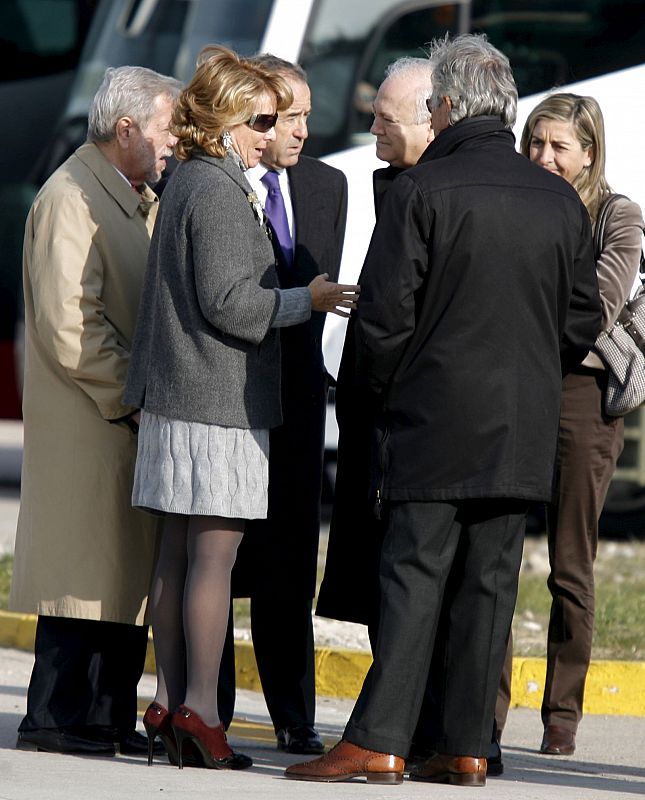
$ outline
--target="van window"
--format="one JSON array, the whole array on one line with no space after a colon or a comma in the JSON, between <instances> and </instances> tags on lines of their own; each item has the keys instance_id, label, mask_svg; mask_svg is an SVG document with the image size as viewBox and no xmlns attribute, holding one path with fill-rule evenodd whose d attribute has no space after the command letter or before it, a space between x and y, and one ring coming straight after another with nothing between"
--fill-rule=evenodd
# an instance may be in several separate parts
<instances>
[{"instance_id":1,"label":"van window","mask_svg":"<svg viewBox=\"0 0 645 800\"><path fill-rule=\"evenodd\" d=\"M399 56L423 56L423 45L448 31L452 34L470 31L487 34L491 42L509 57L520 96L535 94L562 85L640 64L645 52L645 17L642 0L468 0L450 3L374 0L370 3L351 4L344 0L319 0L299 59L309 74L313 103L307 154L321 155L372 140L368 133L372 118L370 110L373 97L383 79L385 67Z\"/></svg>"},{"instance_id":2,"label":"van window","mask_svg":"<svg viewBox=\"0 0 645 800\"><path fill-rule=\"evenodd\" d=\"M388 64L403 55L424 56L422 45L449 30L461 30L465 20L466 2L452 2L394 3L390 0L373 0L369 3L349 3L345 0L322 0L318 4L299 59L307 72L312 93L313 107L309 125L310 131L307 153L318 155L346 147L357 141L348 141L348 135L368 131L372 120L371 105Z\"/></svg>"},{"instance_id":3,"label":"van window","mask_svg":"<svg viewBox=\"0 0 645 800\"><path fill-rule=\"evenodd\" d=\"M492 43L508 56L512 65L520 96L530 95L562 85L594 77L641 63L645 52L645 17L642 0L534 0L528 3L515 0L473 0L472 13L472 31L486 33Z\"/></svg>"}]
</instances>

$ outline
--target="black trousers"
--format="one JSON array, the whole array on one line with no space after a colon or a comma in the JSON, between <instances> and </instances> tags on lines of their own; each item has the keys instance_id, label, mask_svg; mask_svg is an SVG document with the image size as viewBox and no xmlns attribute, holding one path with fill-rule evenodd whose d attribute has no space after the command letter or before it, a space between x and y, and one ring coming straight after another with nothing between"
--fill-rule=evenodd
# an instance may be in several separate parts
<instances>
[{"instance_id":1,"label":"black trousers","mask_svg":"<svg viewBox=\"0 0 645 800\"><path fill-rule=\"evenodd\" d=\"M275 592L270 595L255 594L251 598L251 630L258 669L266 704L276 732L283 728L304 725L314 725L315 713L315 664L312 616L312 601L304 598L297 602L276 603ZM230 618L219 677L218 702L220 718L227 728L233 716L235 700L235 664L232 620Z\"/></svg>"},{"instance_id":2,"label":"black trousers","mask_svg":"<svg viewBox=\"0 0 645 800\"><path fill-rule=\"evenodd\" d=\"M380 565L380 616L374 660L347 726L343 738L367 749L407 756L424 697L440 622L442 640L436 644L442 664L434 663L437 713L436 749L446 754L485 757L489 749L494 708L515 603L528 504L524 501L501 499L388 503L385 536Z\"/></svg>"},{"instance_id":3,"label":"black trousers","mask_svg":"<svg viewBox=\"0 0 645 800\"><path fill-rule=\"evenodd\" d=\"M137 686L143 672L148 636L148 627L89 620L44 616L38 616L35 643L35 661L27 694L27 713L19 727L20 732L41 729L64 729L82 735L90 728L110 729L122 734L131 731L136 727L137 711Z\"/></svg>"}]
</instances>

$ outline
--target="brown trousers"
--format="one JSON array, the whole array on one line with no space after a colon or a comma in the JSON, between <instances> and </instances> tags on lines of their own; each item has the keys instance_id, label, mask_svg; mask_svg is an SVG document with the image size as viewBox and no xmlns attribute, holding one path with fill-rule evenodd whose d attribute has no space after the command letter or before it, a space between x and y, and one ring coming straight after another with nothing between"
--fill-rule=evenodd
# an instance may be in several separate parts
<instances>
[{"instance_id":1,"label":"brown trousers","mask_svg":"<svg viewBox=\"0 0 645 800\"><path fill-rule=\"evenodd\" d=\"M581 367L563 379L556 479L556 501L547 507L547 528L550 566L551 571L547 582L552 598L547 644L547 671L541 714L544 726L556 724L575 733L582 715L585 682L590 660L595 611L593 564L596 558L598 539L598 522L617 460L623 448L624 419L608 417L602 412L608 373ZM512 639L510 639L496 706L496 721L500 733L504 726L510 699Z\"/></svg>"}]
</instances>

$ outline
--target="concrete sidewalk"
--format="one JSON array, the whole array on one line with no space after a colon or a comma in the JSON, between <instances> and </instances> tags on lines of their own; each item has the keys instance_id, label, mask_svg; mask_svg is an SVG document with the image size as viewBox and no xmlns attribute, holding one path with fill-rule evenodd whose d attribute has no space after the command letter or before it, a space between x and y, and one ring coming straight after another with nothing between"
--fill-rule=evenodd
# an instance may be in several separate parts
<instances>
[{"instance_id":1,"label":"concrete sidewalk","mask_svg":"<svg viewBox=\"0 0 645 800\"><path fill-rule=\"evenodd\" d=\"M470 789L405 781L401 786L366 786L363 781L337 784L319 784L285 780L282 776L285 766L304 759L278 752L262 694L250 691L240 691L236 716L229 736L232 746L254 758L254 767L243 772L217 771L185 768L182 772L161 760L149 769L143 758L119 756L112 758L90 758L18 751L14 749L16 730L26 706L26 690L33 659L25 652L0 648L0 800L137 800L233 797L237 800L282 800L318 798L362 798L366 800L424 798L442 800L469 795ZM477 799L520 800L609 800L645 796L645 718L618 716L588 716L581 722L576 756L564 758L541 756L536 752L542 729L538 711L515 709L510 712L504 736L505 776L489 779L487 786L476 790ZM353 703L324 696L318 700L318 725L328 746L339 739ZM145 675L140 686L141 712L154 692L154 677Z\"/></svg>"},{"instance_id":2,"label":"concrete sidewalk","mask_svg":"<svg viewBox=\"0 0 645 800\"><path fill-rule=\"evenodd\" d=\"M118 756L112 759L94 759L15 751L16 728L25 712L27 688L33 660L31 653L36 618L0 612L0 800L93 800L204 797L227 791L241 799L340 798L358 797L443 798L462 796L467 789L409 782L397 787L364 786L360 783L318 784L284 780L282 774L285 766L304 759L278 752L262 693L248 688L260 688L251 646L243 642L238 645L238 710L229 737L234 747L254 757L254 768L241 772L186 769L180 771L161 761L149 770L144 759ZM529 708L511 709L504 735L505 776L489 780L487 787L478 790L477 798L589 800L645 796L645 663L595 662L590 673L587 712L579 730L577 754L569 758L544 757L536 753L543 731L538 711ZM354 702L345 696L356 694L369 663L369 654L321 648L316 656L319 688L317 724L329 747L339 739ZM19 501L18 488L21 451L21 426L13 424L0 425L0 552L12 552ZM516 663L513 697L534 706L541 695L543 660L534 659ZM154 693L154 676L146 673L140 685L141 713Z\"/></svg>"}]
</instances>

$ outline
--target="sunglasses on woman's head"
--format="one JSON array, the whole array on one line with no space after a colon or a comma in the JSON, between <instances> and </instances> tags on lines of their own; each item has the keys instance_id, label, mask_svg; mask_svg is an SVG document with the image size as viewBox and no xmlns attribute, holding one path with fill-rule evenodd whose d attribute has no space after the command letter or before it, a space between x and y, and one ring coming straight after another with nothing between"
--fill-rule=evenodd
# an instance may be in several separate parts
<instances>
[{"instance_id":1,"label":"sunglasses on woman's head","mask_svg":"<svg viewBox=\"0 0 645 800\"><path fill-rule=\"evenodd\" d=\"M253 114L247 123L254 131L265 133L276 125L278 118L278 114L277 112L273 114Z\"/></svg>"}]
</instances>

